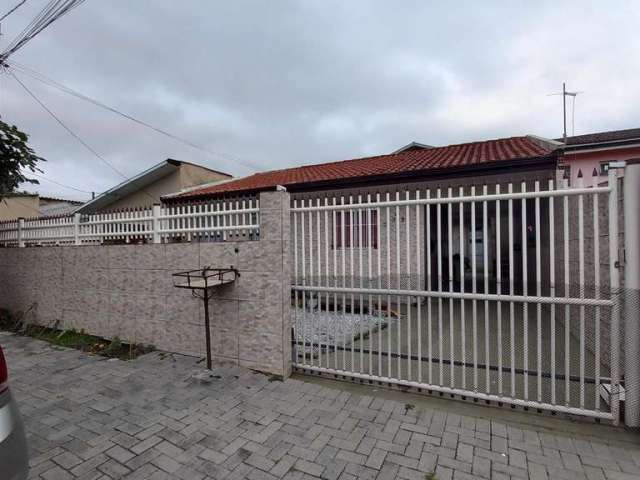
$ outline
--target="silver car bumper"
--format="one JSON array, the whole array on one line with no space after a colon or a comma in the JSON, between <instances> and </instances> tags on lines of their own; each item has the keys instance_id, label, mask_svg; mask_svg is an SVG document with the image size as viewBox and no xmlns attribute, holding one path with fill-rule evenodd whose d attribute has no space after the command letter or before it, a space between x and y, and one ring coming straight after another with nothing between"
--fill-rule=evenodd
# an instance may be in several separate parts
<instances>
[{"instance_id":1,"label":"silver car bumper","mask_svg":"<svg viewBox=\"0 0 640 480\"><path fill-rule=\"evenodd\" d=\"M17 405L10 392L10 388L0 394L0 469L2 480L22 480L27 479L28 473L28 452L24 429L22 421Z\"/></svg>"}]
</instances>

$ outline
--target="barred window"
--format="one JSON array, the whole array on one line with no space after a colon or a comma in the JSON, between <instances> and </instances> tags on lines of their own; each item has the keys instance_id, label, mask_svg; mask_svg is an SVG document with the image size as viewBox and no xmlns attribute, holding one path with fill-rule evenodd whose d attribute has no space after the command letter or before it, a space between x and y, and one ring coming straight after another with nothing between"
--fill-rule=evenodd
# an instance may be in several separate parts
<instances>
[{"instance_id":1,"label":"barred window","mask_svg":"<svg viewBox=\"0 0 640 480\"><path fill-rule=\"evenodd\" d=\"M369 209L358 212L357 210L340 212L336 212L335 221L335 240L336 248L378 248L378 213L376 209Z\"/></svg>"}]
</instances>

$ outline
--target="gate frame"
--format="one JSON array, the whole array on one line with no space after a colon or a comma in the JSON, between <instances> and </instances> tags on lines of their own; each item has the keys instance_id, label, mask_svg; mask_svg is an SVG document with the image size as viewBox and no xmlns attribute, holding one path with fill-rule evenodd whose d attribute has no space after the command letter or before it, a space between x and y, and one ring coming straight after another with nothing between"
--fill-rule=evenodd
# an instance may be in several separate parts
<instances>
[{"instance_id":1,"label":"gate frame","mask_svg":"<svg viewBox=\"0 0 640 480\"><path fill-rule=\"evenodd\" d=\"M640 209L640 161L631 163L627 161L625 167L623 163L624 173L623 201L624 223L624 326L625 337L624 368L625 390L624 418L626 426L635 428L640 427L640 322L638 317L640 304L640 217L638 213Z\"/></svg>"},{"instance_id":2,"label":"gate frame","mask_svg":"<svg viewBox=\"0 0 640 480\"><path fill-rule=\"evenodd\" d=\"M293 284L291 288L295 294L297 310L298 293L302 293L302 309L306 310L305 301L307 292L347 295L366 295L404 297L426 297L431 298L513 302L527 304L591 305L611 307L611 323L610 327L611 343L611 379L612 393L610 403L610 412L594 409L564 405L495 394L449 387L435 383L425 383L332 368L322 367L320 359L318 366L306 363L306 355L300 363L296 353L292 356L294 368L320 373L403 386L489 401L610 420L617 426L620 418L620 374L619 370L620 350L619 326L621 309L619 290L620 283L619 260L618 198L617 171L613 168L608 171L608 186L595 186L585 188L579 184L577 188L560 187L560 182L553 183L553 189L529 191L500 193L499 187L495 194L487 194L486 186L480 195L476 195L473 186L471 195L460 197L452 197L450 187L448 197L441 197L438 188L438 196L410 199L400 200L398 193L395 200L380 201L378 194L375 202L362 202L360 197L356 203L344 203L336 204L336 194L331 205L325 198L324 204L310 199L306 207L303 199L300 208L295 200L291 212L294 224L294 258L296 284L298 280L298 248L297 215L301 213L302 243L302 285ZM608 193L609 232L610 285L611 299L544 296L495 294L481 293L461 293L443 290L439 287L437 292L430 289L418 290L384 289L309 285L305 279L305 247L304 232L306 220L310 220L308 229L312 229L313 212L317 213L317 237L309 236L309 244L316 238L320 243L320 212L329 212L366 211L372 209L408 207L420 205L461 205L465 203L484 204L491 201L523 200L560 197L566 199L572 196L594 195L600 193ZM321 267L320 245L318 242L318 271ZM310 263L313 261L313 247L309 248ZM294 338L294 345L299 345L299 340ZM305 212L312 212L306 219ZM312 262L309 271L313 274ZM322 343L319 339L317 345L321 347ZM358 235L363 234L358 227ZM344 272L344 252L342 259ZM334 276L336 266L334 260Z\"/></svg>"}]
</instances>

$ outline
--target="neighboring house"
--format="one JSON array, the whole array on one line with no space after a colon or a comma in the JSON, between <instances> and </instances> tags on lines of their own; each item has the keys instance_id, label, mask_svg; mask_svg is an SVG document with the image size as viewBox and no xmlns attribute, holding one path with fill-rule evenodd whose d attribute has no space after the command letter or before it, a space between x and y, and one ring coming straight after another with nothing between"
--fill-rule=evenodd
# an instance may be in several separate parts
<instances>
[{"instance_id":1,"label":"neighboring house","mask_svg":"<svg viewBox=\"0 0 640 480\"><path fill-rule=\"evenodd\" d=\"M206 185L230 179L231 175L188 162L171 159L168 159L123 182L84 204L76 211L86 214L114 211L131 208L147 208L161 201L161 197L168 194L201 185Z\"/></svg>"},{"instance_id":2,"label":"neighboring house","mask_svg":"<svg viewBox=\"0 0 640 480\"><path fill-rule=\"evenodd\" d=\"M41 216L46 217L69 215L76 211L79 206L83 205L84 202L80 201L68 200L50 197L46 197L40 196L39 201L39 208Z\"/></svg>"},{"instance_id":3,"label":"neighboring house","mask_svg":"<svg viewBox=\"0 0 640 480\"><path fill-rule=\"evenodd\" d=\"M291 193L292 206L313 200L314 204L335 198L339 202L352 203L379 195L383 201L388 193L392 200L414 198L420 190L423 196L428 188L435 197L439 188L444 197L451 186L453 195L458 195L461 186L469 196L472 186L479 195L486 184L489 193L493 193L498 183L506 193L508 183L513 183L514 192L520 191L525 180L527 189L533 189L537 180L541 189L546 189L550 181L557 178L557 142L533 136L523 136L439 147L412 143L392 154L264 172L214 185L195 188L190 191L164 197L163 201L168 204L177 204L182 201L207 200L222 197L241 198L283 186ZM317 236L322 244L314 243L316 248L323 249L324 238L329 238L329 249L347 257L349 251L364 249L366 257L379 248L376 238L378 229L392 232L390 249L401 251L391 259L391 272L416 271L415 266L409 269L410 260L403 245L399 250L395 238L396 225L405 225L405 207L397 212L392 207L389 218L373 209L361 219L336 216L335 223L326 237L321 230ZM491 250L487 266L483 264L482 213L479 202L476 206L476 246L471 245L470 238L471 222L469 213L465 214L463 227L464 249L462 256L467 264L472 256L477 257L479 273L486 268L494 279L497 269L495 252ZM457 209L452 214L453 257L460 262L460 223ZM516 231L516 275L522 275L522 240ZM423 239L419 245L410 237L410 250L420 249L424 252L421 256L426 272L427 248ZM489 238L493 238L496 227L495 208L488 211ZM528 263L535 260L534 245L531 241L525 241L528 251ZM507 202L503 202L504 213L501 217L501 230L507 232ZM527 219L534 219L534 201L527 203ZM411 206L412 219L417 213L425 218L427 210L422 207L419 213ZM435 259L435 230L431 238L431 256ZM430 208L430 221L433 226L436 221L436 208ZM521 211L518 204L514 214L518 225ZM402 278L402 282L422 282L413 278ZM363 232L362 240L353 234L359 231ZM528 270L530 275L535 269L532 262ZM444 239L448 234L445 229L442 233ZM506 243L507 239L504 234L501 242ZM548 249L548 240L542 244ZM453 274L459 277L457 267ZM543 231L542 239L548 238ZM543 210L548 206L543 202ZM436 262L432 261L432 270Z\"/></svg>"},{"instance_id":4,"label":"neighboring house","mask_svg":"<svg viewBox=\"0 0 640 480\"><path fill-rule=\"evenodd\" d=\"M84 202L41 196L35 193L13 193L0 198L0 221L22 218L49 217L67 215L76 210Z\"/></svg>"},{"instance_id":5,"label":"neighboring house","mask_svg":"<svg viewBox=\"0 0 640 480\"><path fill-rule=\"evenodd\" d=\"M416 150L426 149L431 148L436 148L432 146L414 141L392 152L393 154L397 154L409 151Z\"/></svg>"},{"instance_id":6,"label":"neighboring house","mask_svg":"<svg viewBox=\"0 0 640 480\"><path fill-rule=\"evenodd\" d=\"M601 183L607 181L607 171L609 162L627 160L640 158L640 128L603 132L567 137L566 145L562 146L562 157L560 163L564 168L569 170L569 176L572 185L574 186L580 171L588 183L595 170L601 178ZM562 138L557 140L562 142Z\"/></svg>"}]
</instances>

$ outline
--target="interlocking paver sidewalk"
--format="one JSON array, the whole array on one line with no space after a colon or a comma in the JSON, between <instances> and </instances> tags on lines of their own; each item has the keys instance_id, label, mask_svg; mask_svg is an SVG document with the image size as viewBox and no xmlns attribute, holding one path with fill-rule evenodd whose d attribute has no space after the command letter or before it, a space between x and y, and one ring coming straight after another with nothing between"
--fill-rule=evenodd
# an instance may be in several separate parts
<instances>
[{"instance_id":1,"label":"interlocking paver sidewalk","mask_svg":"<svg viewBox=\"0 0 640 480\"><path fill-rule=\"evenodd\" d=\"M8 358L11 374L11 387L23 413L30 443L31 479L181 479L185 480L268 479L439 479L593 479L620 480L640 478L640 439L625 431L600 425L576 430L568 420L561 418L536 426L536 415L521 413L530 423L512 422L498 410L482 408L432 408L421 405L406 409L408 397L399 393L383 395L380 390L354 388L345 384L290 379L283 382L237 367L221 367L210 383L202 383L191 375L201 367L195 358L156 352L128 362L87 355L74 350L56 348L37 340L0 333L0 341Z\"/></svg>"}]
</instances>

